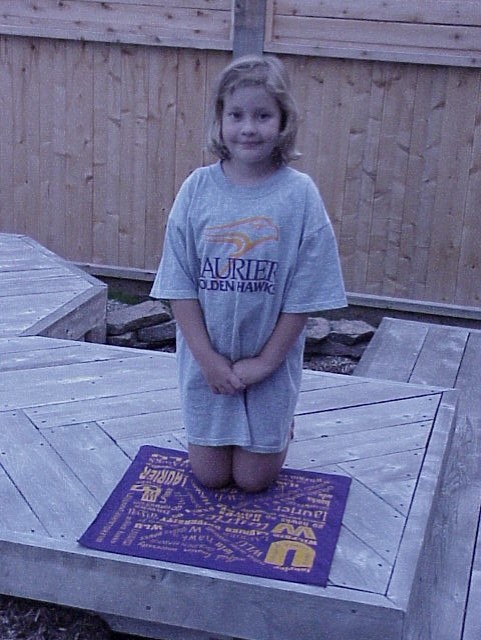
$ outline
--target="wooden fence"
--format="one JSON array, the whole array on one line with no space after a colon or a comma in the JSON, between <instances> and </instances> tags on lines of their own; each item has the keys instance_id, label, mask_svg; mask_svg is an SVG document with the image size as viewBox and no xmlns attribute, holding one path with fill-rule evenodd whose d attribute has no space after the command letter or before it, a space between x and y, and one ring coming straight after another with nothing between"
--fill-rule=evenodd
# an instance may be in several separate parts
<instances>
[{"instance_id":1,"label":"wooden fence","mask_svg":"<svg viewBox=\"0 0 481 640\"><path fill-rule=\"evenodd\" d=\"M0 0L0 231L27 234L69 260L96 266L94 270L148 278L159 262L167 214L178 186L194 167L213 160L204 150L204 122L212 80L235 53L256 49L279 54L289 68L301 113L299 144L304 157L294 165L312 175L322 191L338 237L347 289L354 293L481 308L481 0L360 0L354 4L339 0L237 0L234 7L230 0L34 0Z\"/></svg>"}]
</instances>

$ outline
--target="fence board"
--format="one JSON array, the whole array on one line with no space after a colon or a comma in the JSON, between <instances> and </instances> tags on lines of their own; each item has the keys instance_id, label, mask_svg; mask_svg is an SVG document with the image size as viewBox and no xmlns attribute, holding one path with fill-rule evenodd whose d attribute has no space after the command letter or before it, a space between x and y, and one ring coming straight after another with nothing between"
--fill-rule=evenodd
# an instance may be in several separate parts
<instances>
[{"instance_id":1,"label":"fence board","mask_svg":"<svg viewBox=\"0 0 481 640\"><path fill-rule=\"evenodd\" d=\"M208 90L206 86L206 53L192 50L180 58L177 76L177 84L176 143L175 170L175 191L177 191L181 184L190 172L203 163L203 157L205 118L205 106ZM199 104L203 107L202 111L199 110Z\"/></svg>"},{"instance_id":2,"label":"fence board","mask_svg":"<svg viewBox=\"0 0 481 640\"><path fill-rule=\"evenodd\" d=\"M462 282L464 291L459 292L459 286L456 286L455 300L466 298L470 299L473 305L481 306L481 293L479 284L481 280L481 256L479 248L479 205L481 198L481 77L477 76L478 89L473 88L474 102L476 106L475 123L468 172L468 181L467 198L463 223L460 258L457 277L457 283Z\"/></svg>"},{"instance_id":3,"label":"fence board","mask_svg":"<svg viewBox=\"0 0 481 640\"><path fill-rule=\"evenodd\" d=\"M32 167L29 162L28 148L30 142L36 149L33 130L29 126L28 117L29 111L35 115L35 101L38 109L38 99L35 98L38 85L29 50L22 52L17 51L12 60L13 100L14 105L13 118L13 170L14 178L13 207L15 212L23 210L31 210L31 190L29 186L30 179L35 179L31 172ZM16 220L16 227L22 232L23 222Z\"/></svg>"},{"instance_id":4,"label":"fence board","mask_svg":"<svg viewBox=\"0 0 481 640\"><path fill-rule=\"evenodd\" d=\"M94 188L92 208L92 261L96 263L120 264L119 248L120 208L120 131L121 123L120 119L121 109L120 100L122 84L121 73L121 48L99 43L94 49L93 86L94 93L93 104L93 126L95 131L93 150L93 182Z\"/></svg>"},{"instance_id":5,"label":"fence board","mask_svg":"<svg viewBox=\"0 0 481 640\"><path fill-rule=\"evenodd\" d=\"M373 205L373 225L371 231L371 242L369 251L370 261L367 277L370 287L375 290L381 290L384 295L396 295L397 269L406 179L412 123L415 88L417 77L416 67L405 68L401 65L391 65L391 75L385 80L381 138L383 142L379 147L377 167L376 189Z\"/></svg>"},{"instance_id":6,"label":"fence board","mask_svg":"<svg viewBox=\"0 0 481 640\"><path fill-rule=\"evenodd\" d=\"M448 0L440 2L427 1L401 3L396 1L368 0L352 4L330 0L320 3L285 0L281 1L269 0L268 10L271 15L265 45L266 50L277 53L301 53L306 55L413 62L422 62L474 66L481 66L481 8L478 2L459 3Z\"/></svg>"},{"instance_id":7,"label":"fence board","mask_svg":"<svg viewBox=\"0 0 481 640\"><path fill-rule=\"evenodd\" d=\"M404 199L399 254L396 276L396 293L402 297L409 296L408 291L421 290L425 283L426 265L426 257L429 244L431 220L434 202L435 184L436 150L438 146L432 132L440 129L436 123L440 117L440 110L432 105L437 103L437 97L433 92L437 89L442 89L442 85L437 81L440 75L438 70L433 70L427 67L417 67L417 75L413 105L413 117L410 135L410 150L406 178L406 195Z\"/></svg>"},{"instance_id":8,"label":"fence board","mask_svg":"<svg viewBox=\"0 0 481 640\"><path fill-rule=\"evenodd\" d=\"M82 255L86 252L92 253L92 195L93 188L92 155L94 134L92 117L93 111L93 48L83 44L77 48L66 47L66 68L67 74L66 103L69 125L69 135L66 144L67 200L66 221L68 233L72 243L69 253L76 260L80 260Z\"/></svg>"},{"instance_id":9,"label":"fence board","mask_svg":"<svg viewBox=\"0 0 481 640\"><path fill-rule=\"evenodd\" d=\"M45 109L42 113L42 121L45 117L49 137L46 141L51 145L44 158L48 195L45 202L46 209L43 214L49 215L49 242L45 245L63 257L69 257L71 237L67 228L67 192L65 186L67 182L67 143L69 123L67 108L67 77L66 54L67 43L63 42L47 41L47 46L43 48L43 42L38 46L46 50L46 58L44 71L48 80L45 84L44 93L42 98Z\"/></svg>"},{"instance_id":10,"label":"fence board","mask_svg":"<svg viewBox=\"0 0 481 640\"><path fill-rule=\"evenodd\" d=\"M428 60L430 56L438 56L440 63L444 53L460 54L472 58L472 63L479 65L481 56L481 27L465 27L454 25L429 25L429 30L424 25L370 21L340 20L321 18L317 19L279 16L274 22L273 41L267 46L268 50L293 52L293 48L314 55L323 55L325 51L331 47L344 50L347 56L350 50L355 57L372 59L376 53L384 52L383 59L407 59L407 47L414 57L417 52L420 62L424 51ZM388 58L388 52L392 52Z\"/></svg>"},{"instance_id":11,"label":"fence board","mask_svg":"<svg viewBox=\"0 0 481 640\"><path fill-rule=\"evenodd\" d=\"M136 229L145 229L146 185L147 108L148 100L146 53L145 48L123 47L121 63L122 84L120 126L121 135L120 148L120 197L119 220L119 255L121 263L128 264L142 263L144 258L144 234L137 234Z\"/></svg>"},{"instance_id":12,"label":"fence board","mask_svg":"<svg viewBox=\"0 0 481 640\"><path fill-rule=\"evenodd\" d=\"M444 213L442 225L434 224L432 230L431 246L427 277L427 286L437 300L442 302L455 299L456 278L446 278L445 273L457 273L460 256L464 211L464 200L466 196L468 185L469 167L473 150L473 133L478 106L474 102L478 96L479 86L478 74L467 70L462 75L451 70L448 73L445 101L445 105L440 156L443 160L439 168L439 179L433 211Z\"/></svg>"},{"instance_id":13,"label":"fence board","mask_svg":"<svg viewBox=\"0 0 481 640\"><path fill-rule=\"evenodd\" d=\"M103 2L98 0L36 0L32 2L19 2L15 0L1 0L1 29L3 33L54 38L87 39L92 41L123 42L157 45L204 47L207 41L210 48L227 49L231 47L231 5L229 0L218 0L212 4L206 0L182 2L146 0L142 3L122 1Z\"/></svg>"},{"instance_id":14,"label":"fence board","mask_svg":"<svg viewBox=\"0 0 481 640\"><path fill-rule=\"evenodd\" d=\"M351 127L343 134L348 136L349 154L345 186L336 182L336 188L345 190L345 203L344 210L347 214L347 218L342 220L340 241L342 246L346 240L347 250L345 271L347 280L354 289L367 284L367 275L369 264L369 253L373 220L373 204L375 197L377 160L379 151L384 95L381 88L383 69L378 63L370 67L355 64ZM331 204L328 200L328 211Z\"/></svg>"},{"instance_id":15,"label":"fence board","mask_svg":"<svg viewBox=\"0 0 481 640\"><path fill-rule=\"evenodd\" d=\"M4 39L0 39L0 86L3 88L0 92L0 121L3 123L13 123L13 118L12 66L11 53L12 43L8 40ZM8 164L3 161L0 165L0 210L2 214L2 226L5 231L12 231L15 227L13 199L13 171L8 169ZM6 159L12 159L13 139L13 127L8 127L8 129L3 128L2 135L0 135L0 157Z\"/></svg>"},{"instance_id":16,"label":"fence board","mask_svg":"<svg viewBox=\"0 0 481 640\"><path fill-rule=\"evenodd\" d=\"M405 0L401 2L397 0L358 0L354 3L343 0L324 0L320 2L316 0L275 0L275 11L278 15L295 16L300 14L311 17L324 17L346 19L387 21L414 23L438 24L479 25L481 21L481 6L478 0L464 0L460 2L456 0Z\"/></svg>"},{"instance_id":17,"label":"fence board","mask_svg":"<svg viewBox=\"0 0 481 640\"><path fill-rule=\"evenodd\" d=\"M168 211L168 205L175 188L175 169L174 164L176 107L177 99L177 85L173 81L177 73L178 58L176 49L172 49L159 56L155 50L150 50L148 54L149 94L148 98L147 145L147 188L145 254L145 266L150 269L155 269L158 262L158 247L163 241Z\"/></svg>"}]
</instances>

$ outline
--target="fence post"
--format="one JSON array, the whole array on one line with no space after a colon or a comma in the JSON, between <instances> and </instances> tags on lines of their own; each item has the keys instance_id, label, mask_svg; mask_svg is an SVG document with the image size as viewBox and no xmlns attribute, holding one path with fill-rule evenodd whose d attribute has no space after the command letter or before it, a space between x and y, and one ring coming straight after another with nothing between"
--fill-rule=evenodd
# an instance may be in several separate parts
<instances>
[{"instance_id":1,"label":"fence post","mask_svg":"<svg viewBox=\"0 0 481 640\"><path fill-rule=\"evenodd\" d=\"M266 4L267 0L235 0L234 11L234 21L233 58L248 54L262 54L264 47L266 16Z\"/></svg>"}]
</instances>

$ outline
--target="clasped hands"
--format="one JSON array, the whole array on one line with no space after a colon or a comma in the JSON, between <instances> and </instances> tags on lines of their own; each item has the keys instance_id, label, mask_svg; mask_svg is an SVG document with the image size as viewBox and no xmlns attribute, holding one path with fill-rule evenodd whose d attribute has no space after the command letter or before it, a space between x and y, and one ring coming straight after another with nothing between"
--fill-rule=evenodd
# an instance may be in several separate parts
<instances>
[{"instance_id":1,"label":"clasped hands","mask_svg":"<svg viewBox=\"0 0 481 640\"><path fill-rule=\"evenodd\" d=\"M221 354L215 353L210 356L208 360L201 368L205 378L211 390L215 394L233 395L243 391L249 386L259 382L265 379L273 372L273 368L269 364L262 356L242 359L234 363Z\"/></svg>"}]
</instances>

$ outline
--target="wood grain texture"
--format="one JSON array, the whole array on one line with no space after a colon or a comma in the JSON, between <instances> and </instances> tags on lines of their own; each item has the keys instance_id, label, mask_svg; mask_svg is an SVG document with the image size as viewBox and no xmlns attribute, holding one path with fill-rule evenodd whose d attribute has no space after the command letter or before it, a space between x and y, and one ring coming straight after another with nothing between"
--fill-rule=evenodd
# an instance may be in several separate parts
<instances>
[{"instance_id":1,"label":"wood grain texture","mask_svg":"<svg viewBox=\"0 0 481 640\"><path fill-rule=\"evenodd\" d=\"M288 614L275 622L276 636L283 640L302 638L314 640L327 630L330 638L382 639L387 628L392 640L403 640L402 628L413 575L420 556L416 545L400 557L414 502L422 501L412 527L421 532L427 524L433 495L431 489L422 492L425 461L430 459L428 478L438 472L434 461L443 459L443 451L430 448L447 426L438 421L444 402L441 392L429 388L306 371L298 411L298 428L289 452L287 466L351 475L353 483L327 589L305 588L252 578L90 552L75 545L76 538L111 491L142 444L185 449L186 443L175 379L175 356L157 353L33 337L0 341L0 354L5 349L4 389L0 395L0 465L15 485L14 502L24 506L18 512L24 523L13 535L8 528L0 539L3 558L0 579L2 591L96 610L109 616L130 618L129 628L139 631L147 624L174 627L181 638L183 627L193 632L266 640L272 636L273 622L266 612L292 609L295 600L302 619ZM121 584L149 567L151 573L162 571L162 582L148 582L158 603L178 598L181 589L191 603L202 597L203 607L195 605L188 615L177 608L133 606ZM38 591L33 588L35 581L12 580L10 568L22 566L22 574L36 575L34 566L42 566L45 576ZM246 616L227 617L218 609L223 597L241 603ZM386 595L397 571L404 573L399 607ZM37 456L36 470L45 490L38 492L32 487L29 451ZM95 603L74 585L88 571ZM57 590L60 567L72 574L68 589ZM217 592L215 608L205 599L206 587ZM0 493L7 495L13 492L0 473ZM101 579L115 599L93 587ZM75 502L80 512L66 519ZM70 499L61 500L72 481ZM51 481L57 489L45 492ZM51 503L52 518L47 514Z\"/></svg>"},{"instance_id":2,"label":"wood grain texture","mask_svg":"<svg viewBox=\"0 0 481 640\"><path fill-rule=\"evenodd\" d=\"M146 629L167 632L173 637L204 637L208 634L268 640L274 631L279 640L316 640L322 632L335 639L383 640L387 631L393 640L408 640L405 629L421 625L410 604L413 590L422 605L429 597L415 581L421 565L434 552L425 542L431 535L432 513L438 501L453 424L450 394L431 387L305 371L297 411L299 424L288 454L287 466L350 475L353 482L327 588L308 588L230 574L82 550L75 542L114 488L141 445L149 444L186 450L187 443L180 410L175 355L33 336L0 338L0 495L11 503L0 517L1 592L94 610L119 625L128 618L128 630L138 633ZM63 280L75 284L80 273L74 268L62 279L62 260L25 237L2 235L0 241L3 252L0 275L7 274L10 290L35 263L37 271L46 266L44 281ZM145 569L150 575L145 600L135 587L135 607L124 587L142 576ZM478 343L471 341L464 377L477 365ZM234 600L247 615L227 618L222 611ZM165 603L177 601L181 592L189 604L189 614ZM41 300L37 284L30 295L32 309ZM87 591L76 584L88 573L91 588ZM79 294L69 304L82 306ZM302 616L292 616L293 601ZM67 313L61 320L67 323L73 318ZM204 594L216 595L210 604ZM108 590L94 587L99 580ZM96 284L87 275L83 283ZM55 288L44 296L56 296ZM157 606L148 604L154 596Z\"/></svg>"},{"instance_id":3,"label":"wood grain texture","mask_svg":"<svg viewBox=\"0 0 481 640\"><path fill-rule=\"evenodd\" d=\"M99 339L105 340L107 287L103 283L57 256L52 252L26 236L0 233L0 301L2 308L0 319L0 336L41 335L78 340L87 338L90 332L95 331Z\"/></svg>"},{"instance_id":4,"label":"wood grain texture","mask_svg":"<svg viewBox=\"0 0 481 640\"><path fill-rule=\"evenodd\" d=\"M3 0L1 32L17 35L104 42L122 42L136 44L189 47L205 47L207 42L210 48L224 49L231 47L231 6L229 0L194 0L190 2L174 0L152 0L145 2L118 0L107 2L99 0L68 0L60 4L54 0L40 0L34 5L7 0Z\"/></svg>"},{"instance_id":5,"label":"wood grain texture","mask_svg":"<svg viewBox=\"0 0 481 640\"><path fill-rule=\"evenodd\" d=\"M168 213L181 182L196 167L216 160L205 149L204 131L212 87L218 72L231 58L230 52L211 49L165 47L1 35L0 107L3 125L0 136L3 164L0 195L0 230L26 233L67 259L151 278L159 263ZM480 69L321 57L294 52L281 54L289 70L300 113L298 145L303 157L294 166L308 173L318 185L337 234L347 289L352 293L476 307L481 297L477 243L480 221L477 204L481 193L480 151L481 147L481 78Z\"/></svg>"},{"instance_id":6,"label":"wood grain texture","mask_svg":"<svg viewBox=\"0 0 481 640\"><path fill-rule=\"evenodd\" d=\"M479 523L481 508L481 396L477 379L481 360L481 335L480 331L446 326L442 327L385 318L355 373L370 376L397 377L402 356L402 341L413 345L413 336L418 336L418 354L405 357L406 366L402 370L402 379L418 383L439 384L455 388L458 395L456 425L439 488L439 498L436 502L431 528L425 544L431 548L431 559L426 556L420 566L419 584L432 582L433 586L425 600L417 601L413 594L412 608L413 614L406 630L408 640L423 640L427 638L473 640L479 632L479 599L481 595L481 585L479 579L479 560L480 556Z\"/></svg>"},{"instance_id":7,"label":"wood grain texture","mask_svg":"<svg viewBox=\"0 0 481 640\"><path fill-rule=\"evenodd\" d=\"M360 0L354 4L335 0L324 0L321 4L315 0L303 0L301 4L298 0L275 0L275 11L281 15L297 15L302 11L305 16L319 17L323 16L335 18L368 19L382 21L394 20L399 22L416 23L425 23L477 25L481 20L481 10L476 0L468 0L460 4L454 0L444 0L440 2L433 0L410 0L400 3L395 0Z\"/></svg>"},{"instance_id":8,"label":"wood grain texture","mask_svg":"<svg viewBox=\"0 0 481 640\"><path fill-rule=\"evenodd\" d=\"M0 516L0 590L4 593L98 611L108 620L127 621L130 632L167 630L170 636L200 638L210 634L254 640L295 640L316 640L326 633L331 640L427 640L474 640L479 626L477 612L480 590L477 535L481 498L481 391L477 380L481 364L481 335L480 331L385 319L369 345L360 368L370 378L305 371L297 411L297 429L287 457L287 466L350 475L353 482L327 588L321 589L96 552L79 547L76 540L93 518L143 443L182 449L188 446L181 418L173 355L33 336L0 338L0 496L10 503ZM46 281L60 277L64 262L25 237L0 235L0 278L7 273L10 289L34 263L36 271L46 267ZM225 616L234 599L245 616ZM73 269L65 280L76 283L77 269ZM83 589L87 575L91 589Z\"/></svg>"},{"instance_id":9,"label":"wood grain texture","mask_svg":"<svg viewBox=\"0 0 481 640\"><path fill-rule=\"evenodd\" d=\"M281 53L301 53L312 55L337 57L455 65L477 66L481 64L479 37L481 22L481 14L478 3L472 2L465 4L461 10L459 3L451 2L436 3L431 1L399 3L366 0L351 6L347 3L331 1L320 3L287 0L273 1L268 4L269 28L266 37L266 50Z\"/></svg>"}]
</instances>

